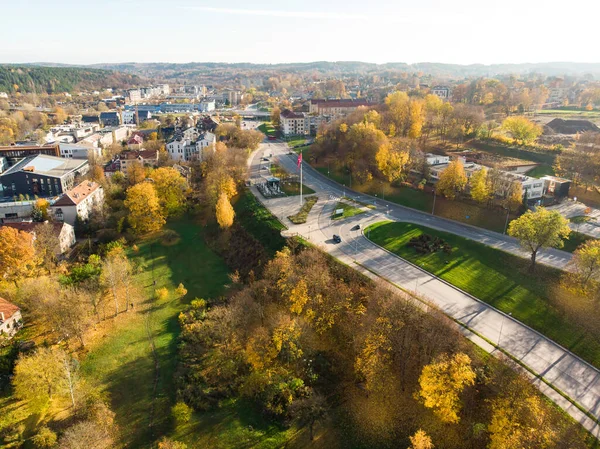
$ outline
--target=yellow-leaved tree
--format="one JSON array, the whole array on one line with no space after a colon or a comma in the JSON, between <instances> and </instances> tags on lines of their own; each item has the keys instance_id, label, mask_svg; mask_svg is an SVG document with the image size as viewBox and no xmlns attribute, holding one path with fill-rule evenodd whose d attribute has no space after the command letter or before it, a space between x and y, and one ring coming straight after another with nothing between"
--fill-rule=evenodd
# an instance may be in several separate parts
<instances>
[{"instance_id":1,"label":"yellow-leaved tree","mask_svg":"<svg viewBox=\"0 0 600 449\"><path fill-rule=\"evenodd\" d=\"M543 131L542 127L522 116L507 117L503 122L502 126L511 136L516 141L520 143L529 143L534 141L541 135Z\"/></svg>"},{"instance_id":2,"label":"yellow-leaved tree","mask_svg":"<svg viewBox=\"0 0 600 449\"><path fill-rule=\"evenodd\" d=\"M167 217L180 214L185 206L186 194L188 187L186 179L174 168L170 167L162 167L153 171L151 176L154 181L154 185L161 207L163 215Z\"/></svg>"},{"instance_id":3,"label":"yellow-leaved tree","mask_svg":"<svg viewBox=\"0 0 600 449\"><path fill-rule=\"evenodd\" d=\"M431 439L423 429L419 429L414 435L410 437L411 445L408 449L433 449L434 447Z\"/></svg>"},{"instance_id":4,"label":"yellow-leaved tree","mask_svg":"<svg viewBox=\"0 0 600 449\"><path fill-rule=\"evenodd\" d=\"M470 187L471 195L474 200L478 202L483 203L487 202L491 196L491 189L490 185L488 181L487 173L487 169L483 168L477 171L471 176L470 181Z\"/></svg>"},{"instance_id":5,"label":"yellow-leaved tree","mask_svg":"<svg viewBox=\"0 0 600 449\"><path fill-rule=\"evenodd\" d=\"M220 195L216 205L216 218L219 225L222 229L230 228L233 224L235 213L226 193L222 192Z\"/></svg>"},{"instance_id":6,"label":"yellow-leaved tree","mask_svg":"<svg viewBox=\"0 0 600 449\"><path fill-rule=\"evenodd\" d=\"M432 409L442 422L451 423L458 423L460 419L458 414L462 406L460 396L465 387L474 385L476 375L471 366L471 359L465 353L458 353L453 356L443 355L431 364L425 366L419 378L420 389L419 394L423 401L425 406Z\"/></svg>"},{"instance_id":7,"label":"yellow-leaved tree","mask_svg":"<svg viewBox=\"0 0 600 449\"><path fill-rule=\"evenodd\" d=\"M128 221L135 233L141 234L159 230L165 223L165 219L163 215L159 200L154 187L151 183L143 182L129 188L124 203L129 212Z\"/></svg>"},{"instance_id":8,"label":"yellow-leaved tree","mask_svg":"<svg viewBox=\"0 0 600 449\"><path fill-rule=\"evenodd\" d=\"M529 251L531 255L531 261L530 270L533 271L535 267L537 253L541 248L548 247L553 247L560 248L564 245L563 239L568 238L570 231L568 220L561 215L558 211L550 211L543 207L538 207L535 212L528 211L520 217L511 222L508 229L508 234L513 237L517 238L520 242L522 247Z\"/></svg>"},{"instance_id":9,"label":"yellow-leaved tree","mask_svg":"<svg viewBox=\"0 0 600 449\"><path fill-rule=\"evenodd\" d=\"M8 226L4 226L0 228L0 274L3 278L16 284L20 278L29 276L36 267L36 258L32 235Z\"/></svg>"},{"instance_id":10,"label":"yellow-leaved tree","mask_svg":"<svg viewBox=\"0 0 600 449\"><path fill-rule=\"evenodd\" d=\"M387 180L391 182L402 178L406 167L408 165L410 156L408 150L397 146L393 146L388 144L383 144L376 153L376 159L378 168Z\"/></svg>"},{"instance_id":11,"label":"yellow-leaved tree","mask_svg":"<svg viewBox=\"0 0 600 449\"><path fill-rule=\"evenodd\" d=\"M450 199L454 199L457 195L463 191L467 183L467 176L466 176L463 164L460 160L457 159L450 162L447 168L442 171L439 177L439 180L436 186L437 192Z\"/></svg>"}]
</instances>

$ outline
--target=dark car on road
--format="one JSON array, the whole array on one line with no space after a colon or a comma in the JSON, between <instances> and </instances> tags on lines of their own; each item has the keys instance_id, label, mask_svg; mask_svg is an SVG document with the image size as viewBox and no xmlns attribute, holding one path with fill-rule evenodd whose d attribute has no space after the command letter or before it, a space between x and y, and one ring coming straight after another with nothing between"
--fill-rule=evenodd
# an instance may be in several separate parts
<instances>
[{"instance_id":1,"label":"dark car on road","mask_svg":"<svg viewBox=\"0 0 600 449\"><path fill-rule=\"evenodd\" d=\"M338 235L333 235L333 239L334 243L338 243L338 245L342 241L340 236Z\"/></svg>"}]
</instances>

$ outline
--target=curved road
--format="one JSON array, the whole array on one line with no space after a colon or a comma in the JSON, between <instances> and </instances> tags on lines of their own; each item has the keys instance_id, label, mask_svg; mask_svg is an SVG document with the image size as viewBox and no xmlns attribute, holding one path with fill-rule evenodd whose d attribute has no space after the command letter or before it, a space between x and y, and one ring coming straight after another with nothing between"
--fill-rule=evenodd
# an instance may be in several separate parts
<instances>
[{"instance_id":1,"label":"curved road","mask_svg":"<svg viewBox=\"0 0 600 449\"><path fill-rule=\"evenodd\" d=\"M416 293L483 339L470 338L489 352L494 352L496 345L554 388L553 390L541 381L534 382L543 392L598 438L600 434L600 371L566 349L527 326L440 279L370 242L355 225L360 224L363 230L368 224L386 219L411 222L453 233L527 258L515 239L500 234L447 220L380 200L345 189L304 164L304 184L314 189L320 199L311 212L305 225L295 226L283 218L297 211L301 205L298 196L264 200L255 189L251 189L270 210L290 227L289 233L299 233L344 262L358 269L364 268L397 286ZM276 161L289 172L297 172L297 156L290 153L284 143L264 143L252 156L249 162L251 180L256 181L270 173L262 167L271 163L263 160L266 155L270 161ZM376 202L378 208L345 220L333 222L329 219L341 195L363 202ZM570 259L570 254L556 250L547 250L538 256L539 262L563 269ZM342 243L337 245L332 242L333 233L342 236ZM567 400L555 390L563 391L572 401ZM593 419L580 411L584 409Z\"/></svg>"}]
</instances>

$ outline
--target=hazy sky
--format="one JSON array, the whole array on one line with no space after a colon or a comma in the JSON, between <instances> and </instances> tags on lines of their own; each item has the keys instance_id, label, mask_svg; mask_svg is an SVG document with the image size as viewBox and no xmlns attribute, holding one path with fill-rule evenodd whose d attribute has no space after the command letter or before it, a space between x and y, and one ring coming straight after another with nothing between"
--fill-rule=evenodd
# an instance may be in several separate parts
<instances>
[{"instance_id":1,"label":"hazy sky","mask_svg":"<svg viewBox=\"0 0 600 449\"><path fill-rule=\"evenodd\" d=\"M220 2L197 0L0 0L3 19L0 25L0 62L54 62L83 64L101 62L180 62L203 61L264 63L351 60L381 63L385 62L508 63L557 61L600 62L598 19L600 15L600 0L410 0L288 0L272 1L268 0Z\"/></svg>"}]
</instances>

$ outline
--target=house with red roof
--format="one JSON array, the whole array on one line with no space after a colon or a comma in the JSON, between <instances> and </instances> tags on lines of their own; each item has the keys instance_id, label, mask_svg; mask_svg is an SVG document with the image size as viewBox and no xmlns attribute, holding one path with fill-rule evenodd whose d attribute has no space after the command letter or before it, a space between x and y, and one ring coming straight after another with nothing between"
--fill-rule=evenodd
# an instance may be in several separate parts
<instances>
[{"instance_id":1,"label":"house with red roof","mask_svg":"<svg viewBox=\"0 0 600 449\"><path fill-rule=\"evenodd\" d=\"M141 147L144 141L143 137L139 134L133 134L127 143L129 151L130 150L137 150L141 149Z\"/></svg>"},{"instance_id":2,"label":"house with red roof","mask_svg":"<svg viewBox=\"0 0 600 449\"><path fill-rule=\"evenodd\" d=\"M22 317L19 307L0 297L0 337L6 337L4 336L12 337L22 326Z\"/></svg>"}]
</instances>

